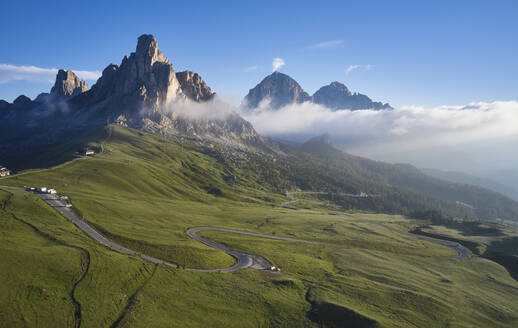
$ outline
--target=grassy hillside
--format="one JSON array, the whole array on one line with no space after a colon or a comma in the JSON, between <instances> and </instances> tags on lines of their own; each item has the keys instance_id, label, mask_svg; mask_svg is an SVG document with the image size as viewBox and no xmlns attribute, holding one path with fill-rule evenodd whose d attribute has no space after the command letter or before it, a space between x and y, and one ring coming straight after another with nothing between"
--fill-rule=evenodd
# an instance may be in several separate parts
<instances>
[{"instance_id":1,"label":"grassy hillside","mask_svg":"<svg viewBox=\"0 0 518 328\"><path fill-rule=\"evenodd\" d=\"M518 220L518 202L492 191L478 187L449 182L428 176L410 165L395 165L369 160L344 153L327 144L309 143L300 148L284 147L282 153L239 150L216 143L202 142L181 137L166 138L112 125L108 128L100 128L80 133L53 147L42 148L29 156L19 156L14 159L7 158L7 164L13 163L14 168L27 168L46 167L72 158L73 151L88 144L91 148L102 150L103 141L107 140L106 148L112 151L109 157L101 156L104 162L97 161L98 171L107 167L120 173L122 167L128 175L123 177L99 177L117 186L128 185L130 189L143 188L145 192L171 194L178 198L200 200L201 195L210 195L232 200L259 202L276 202L276 197L271 198L271 194L283 194L288 190L327 191L333 203L338 203L344 208L396 214L409 214L416 211L431 210L450 216L470 218ZM354 194L365 192L371 197L363 198L339 197L343 192ZM125 181L129 176L148 178L138 184ZM98 172L91 172L85 179L97 179Z\"/></svg>"},{"instance_id":2,"label":"grassy hillside","mask_svg":"<svg viewBox=\"0 0 518 328\"><path fill-rule=\"evenodd\" d=\"M415 229L416 232L425 235L456 241L462 243L471 249L473 253L496 262L500 264L506 268L514 279L518 279L518 234L517 230L495 223L490 223L471 221L469 222L447 222L422 225Z\"/></svg>"},{"instance_id":3,"label":"grassy hillside","mask_svg":"<svg viewBox=\"0 0 518 328\"><path fill-rule=\"evenodd\" d=\"M0 254L10 265L0 267L6 293L0 293L0 326L6 327L71 325L78 320L74 314L80 303L82 327L152 327L175 326L198 327L340 327L346 323L364 327L470 327L474 326L515 327L518 323L518 284L500 264L477 256L463 261L454 260L456 253L449 248L423 241L349 218L310 211L295 211L278 207L287 198L274 191L274 180L282 178L282 169L267 172L246 168L239 163L249 161L255 165L246 153L225 154L220 150L190 142L176 142L160 137L114 126L112 133L101 131L90 137L91 145L105 149L104 153L50 170L35 172L0 180L0 184L53 187L69 196L78 213L108 236L127 246L189 267L206 268L224 267L233 263L232 257L187 238L186 229L197 226L216 226L325 242L327 246L290 243L211 231L200 232L201 235L239 250L262 255L283 269L281 273L263 272L248 269L230 273L204 273L158 267L134 257L123 255L98 245L36 197L27 193L5 189L1 194L1 232ZM423 223L395 215L361 213L361 218L409 230ZM327 207L315 198L305 200L308 207ZM29 289L38 291L42 297L26 296ZM59 306L61 311L50 310Z\"/></svg>"},{"instance_id":4,"label":"grassy hillside","mask_svg":"<svg viewBox=\"0 0 518 328\"><path fill-rule=\"evenodd\" d=\"M306 289L302 283L289 290L278 290L272 280L271 274L248 270L231 274L209 274L156 267L137 258L120 254L97 244L56 213L35 196L22 192L4 189L0 191L3 206L0 212L0 223L2 227L2 242L0 246L0 255L4 264L0 268L3 285L0 295L0 327L74 327L76 322L74 314L76 310L71 295L75 280L87 271L72 294L80 306L81 327L123 327L132 326L157 327L175 325L201 327L213 324L217 326L254 327L267 325L271 322L278 322L280 326L288 327L292 324L301 327L313 325L304 315L309 307L303 296ZM81 249L88 253L90 260L87 267L82 262ZM143 314L136 310L146 308Z\"/></svg>"},{"instance_id":5,"label":"grassy hillside","mask_svg":"<svg viewBox=\"0 0 518 328\"><path fill-rule=\"evenodd\" d=\"M3 290L0 294L0 326L5 327L70 327L75 325L77 306L80 306L80 319L83 327L96 327L109 326L123 309L127 300L127 295L133 293L148 276L152 270L152 266L136 258L129 258L100 246L61 217L38 198L25 192L1 190L2 208L0 212L0 223L2 227L0 251L3 264L0 268Z\"/></svg>"},{"instance_id":6,"label":"grassy hillside","mask_svg":"<svg viewBox=\"0 0 518 328\"><path fill-rule=\"evenodd\" d=\"M349 208L361 208L379 212L402 213L407 214L425 209L434 210L452 216L467 217L472 218L518 220L518 202L508 197L488 189L460 183L454 183L427 175L415 167L407 164L390 164L351 155L337 150L320 138L315 138L304 144L296 155L305 159L293 162L298 165L298 169L293 170L300 178L311 177L310 183L320 183L319 188L301 188L310 190L327 191L333 194L334 200ZM360 193L360 190L374 196L368 199L356 199L337 197L340 192ZM327 185L321 182L328 181Z\"/></svg>"}]
</instances>

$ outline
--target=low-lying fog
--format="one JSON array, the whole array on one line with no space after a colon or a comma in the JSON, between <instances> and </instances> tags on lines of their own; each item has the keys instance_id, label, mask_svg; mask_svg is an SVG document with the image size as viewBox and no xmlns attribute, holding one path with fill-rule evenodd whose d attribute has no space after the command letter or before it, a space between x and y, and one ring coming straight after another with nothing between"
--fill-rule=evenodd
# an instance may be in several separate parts
<instances>
[{"instance_id":1,"label":"low-lying fog","mask_svg":"<svg viewBox=\"0 0 518 328\"><path fill-rule=\"evenodd\" d=\"M473 175L489 178L518 190L518 168L516 164L518 159L518 101L502 101L489 103L473 103L463 106L445 106L430 108L411 106L402 107L391 110L363 110L355 111L345 110L333 111L322 106L309 103L289 105L276 111L270 111L267 102L253 112L242 112L243 116L252 123L258 132L264 135L280 139L302 142L313 136L329 133L336 147L353 154L384 161L411 163L418 167L463 172Z\"/></svg>"}]
</instances>

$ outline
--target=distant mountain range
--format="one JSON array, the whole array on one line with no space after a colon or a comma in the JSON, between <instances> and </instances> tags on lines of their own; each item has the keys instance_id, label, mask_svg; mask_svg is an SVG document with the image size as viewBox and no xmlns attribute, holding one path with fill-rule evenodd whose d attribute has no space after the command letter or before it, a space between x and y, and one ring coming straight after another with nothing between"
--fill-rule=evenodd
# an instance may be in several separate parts
<instances>
[{"instance_id":1,"label":"distant mountain range","mask_svg":"<svg viewBox=\"0 0 518 328\"><path fill-rule=\"evenodd\" d=\"M368 96L358 93L351 93L345 85L336 81L322 87L311 96L303 90L299 83L289 76L285 74L276 71L264 78L260 83L250 90L245 97L242 105L245 109L252 110L258 107L264 102L269 102L268 107L275 110L290 104L298 104L306 102L310 102L322 105L333 110L338 110L347 109L351 110L372 109L379 110L392 108L388 103L374 102Z\"/></svg>"},{"instance_id":2,"label":"distant mountain range","mask_svg":"<svg viewBox=\"0 0 518 328\"><path fill-rule=\"evenodd\" d=\"M453 171L448 171L433 169L422 169L425 173L431 176L442 179L454 182L478 186L494 190L503 194L518 201L518 188L513 184L512 177L508 177L507 183L500 182L490 178L476 176L461 172Z\"/></svg>"},{"instance_id":3,"label":"distant mountain range","mask_svg":"<svg viewBox=\"0 0 518 328\"><path fill-rule=\"evenodd\" d=\"M446 181L428 176L413 166L378 162L344 153L333 147L328 136L317 137L300 146L279 144L259 135L250 123L231 110L219 115L217 97L198 74L190 71L176 72L166 56L159 50L157 41L151 34L138 37L136 51L123 58L120 65L108 64L97 82L90 88L71 71L60 70L50 92L39 95L33 100L21 95L12 104L0 100L0 163L16 172L21 170L58 164L70 159L78 148L87 146L109 123L162 135L177 144L194 144L223 168L228 176L239 176L250 183L247 187L262 188L279 193L295 189L357 194L362 192L377 196L366 199L342 200L344 206L380 212L408 214L420 210L433 210L450 215L490 218L518 219L518 202L486 189ZM345 86L337 82L322 88L312 96L305 93L298 83L285 74L274 72L250 92L246 100L252 107L268 99L278 108L287 104L308 102L322 104L334 110L340 110L344 104L353 109L373 108L388 109L388 104L374 103L366 96L350 93ZM197 179L205 180L210 174L210 170L198 177L199 170L192 170ZM220 176L211 178L221 180Z\"/></svg>"}]
</instances>

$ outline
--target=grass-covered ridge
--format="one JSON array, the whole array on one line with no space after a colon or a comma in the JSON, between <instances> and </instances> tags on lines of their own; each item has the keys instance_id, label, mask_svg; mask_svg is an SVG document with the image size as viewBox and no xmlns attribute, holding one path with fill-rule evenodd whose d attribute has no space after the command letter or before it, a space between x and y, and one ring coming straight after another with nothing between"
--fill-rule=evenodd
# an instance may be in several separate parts
<instances>
[{"instance_id":1,"label":"grass-covered ridge","mask_svg":"<svg viewBox=\"0 0 518 328\"><path fill-rule=\"evenodd\" d=\"M383 163L347 154L329 146L295 148L281 145L277 148L274 144L259 151L253 148L240 150L207 140L201 141L178 136L167 138L114 125L81 133L43 152L43 156L30 156L16 166L25 167L41 167L43 162L50 164L71 156L71 150L87 145L98 150L105 149L114 152L104 159L112 162L97 162L98 169L104 169L106 165L117 173L127 173L124 177L116 174L103 176L109 184L115 186L112 192L118 193L121 186L130 192L136 189L152 193L193 200L201 200L200 196L210 195L231 200L239 200L275 202L276 198L272 194L283 194L289 190L326 191L318 197L323 201L329 201L348 209L407 215L416 211L431 210L450 216L472 218L518 220L518 202L490 190L472 186L448 182L429 176L409 165ZM85 178L92 179L97 172L84 172ZM365 193L370 197L349 197L345 195ZM130 178L136 178L135 183L127 183Z\"/></svg>"},{"instance_id":2,"label":"grass-covered ridge","mask_svg":"<svg viewBox=\"0 0 518 328\"><path fill-rule=\"evenodd\" d=\"M294 211L278 206L288 198L273 191L273 181L281 176L277 171L270 172L270 177L263 182L264 173L228 164L228 158L219 158L205 146L190 142L176 142L161 137L113 126L113 133L107 141L108 131L102 131L89 139L93 147L103 143L105 152L90 159L76 161L56 169L0 180L0 184L50 186L70 196L75 208L84 218L121 244L191 267L207 268L224 267L234 260L226 254L207 247L187 237L185 229L198 226L217 226L274 235L327 242L331 245L312 245L277 241L213 231L199 232L203 236L236 249L261 255L282 268L282 273L260 272L248 269L230 273L203 273L157 267L138 258L120 254L97 244L34 196L27 193L7 190L2 195L2 240L0 252L11 264L0 268L0 274L7 282L8 293L2 293L0 318L10 327L38 325L17 315L19 306L27 319L36 303L42 310L60 306L64 311L54 311L51 317L38 316L39 325L48 326L57 321L65 326L74 319L74 308L69 296L73 281L81 272L81 253L76 249L51 243L11 217L11 212L56 239L86 250L90 255L90 269L76 289L76 299L81 303L83 327L150 327L173 326L204 327L297 327L340 326L346 319L365 327L468 327L472 326L515 327L518 322L518 284L500 264L476 256L464 261L457 261L453 250L348 218L309 211ZM364 219L410 231L422 223L397 215L362 213L357 215ZM50 285L57 295L36 301L26 302L22 292L31 284L43 289ZM308 208L327 208L331 204L309 197L302 200Z\"/></svg>"}]
</instances>

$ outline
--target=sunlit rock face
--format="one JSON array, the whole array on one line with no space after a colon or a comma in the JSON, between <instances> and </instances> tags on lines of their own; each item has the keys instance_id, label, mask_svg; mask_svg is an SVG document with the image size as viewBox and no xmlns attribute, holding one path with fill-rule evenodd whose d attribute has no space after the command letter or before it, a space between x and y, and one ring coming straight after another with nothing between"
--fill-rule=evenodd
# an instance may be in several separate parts
<instances>
[{"instance_id":1,"label":"sunlit rock face","mask_svg":"<svg viewBox=\"0 0 518 328\"><path fill-rule=\"evenodd\" d=\"M110 64L103 71L101 76L91 89L71 71L59 70L50 93L42 93L34 101L22 95L12 104L5 102L0 103L0 114L10 130L28 131L32 129L45 129L51 131L48 143L54 142L66 134L74 133L109 123L116 123L129 127L170 136L188 137L200 140L210 139L216 142L246 147L253 145L263 145L264 140L254 129L251 124L242 118L229 106L215 100L215 94L198 73L187 71L176 73L169 59L159 50L156 38L152 35L143 35L138 38L136 50L123 58L120 65ZM39 141L45 138L25 140L33 146Z\"/></svg>"},{"instance_id":2,"label":"sunlit rock face","mask_svg":"<svg viewBox=\"0 0 518 328\"><path fill-rule=\"evenodd\" d=\"M272 109L278 109L286 105L294 103L301 103L307 101L311 101L312 99L302 88L297 82L288 75L275 71L270 75L263 79L259 84L249 91L244 100L244 106L249 109L256 109L264 100L269 101L269 107Z\"/></svg>"},{"instance_id":3,"label":"sunlit rock face","mask_svg":"<svg viewBox=\"0 0 518 328\"><path fill-rule=\"evenodd\" d=\"M65 71L65 70L60 69L57 74L55 83L51 90L51 94L63 98L69 98L80 94L88 90L88 84L84 81L79 79L73 71L69 70Z\"/></svg>"},{"instance_id":4,"label":"sunlit rock face","mask_svg":"<svg viewBox=\"0 0 518 328\"><path fill-rule=\"evenodd\" d=\"M322 87L311 96L303 90L301 86L294 79L287 75L279 72L275 72L265 78L246 95L242 105L245 110L254 110L264 104L264 109L271 110L277 110L287 105L296 104L307 102L318 104L333 110L349 109L349 110L372 109L380 110L383 109L393 109L388 103L373 102L368 96L358 93L351 93L345 85L336 81Z\"/></svg>"},{"instance_id":5,"label":"sunlit rock face","mask_svg":"<svg viewBox=\"0 0 518 328\"><path fill-rule=\"evenodd\" d=\"M190 71L176 72L176 76L179 81L183 93L190 99L198 102L211 100L216 95L207 84L203 80L200 75L194 72Z\"/></svg>"}]
</instances>

